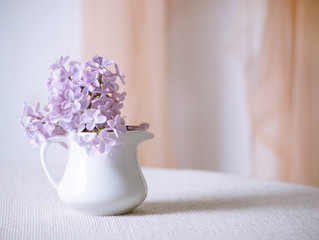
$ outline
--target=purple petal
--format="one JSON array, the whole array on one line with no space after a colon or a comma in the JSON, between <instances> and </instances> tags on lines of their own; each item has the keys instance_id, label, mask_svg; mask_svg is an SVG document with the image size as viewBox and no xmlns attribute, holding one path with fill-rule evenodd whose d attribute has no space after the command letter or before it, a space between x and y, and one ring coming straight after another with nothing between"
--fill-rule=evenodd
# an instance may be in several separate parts
<instances>
[{"instance_id":1,"label":"purple petal","mask_svg":"<svg viewBox=\"0 0 319 240\"><path fill-rule=\"evenodd\" d=\"M86 115L82 115L80 118L81 123L87 123L91 121L92 119L92 118Z\"/></svg>"},{"instance_id":2,"label":"purple petal","mask_svg":"<svg viewBox=\"0 0 319 240\"><path fill-rule=\"evenodd\" d=\"M146 130L149 129L150 125L151 124L145 123L141 123L139 126L139 128Z\"/></svg>"},{"instance_id":3,"label":"purple petal","mask_svg":"<svg viewBox=\"0 0 319 240\"><path fill-rule=\"evenodd\" d=\"M99 117L98 115L95 119L95 122L99 124L103 123L107 120L105 116L101 115Z\"/></svg>"},{"instance_id":4,"label":"purple petal","mask_svg":"<svg viewBox=\"0 0 319 240\"><path fill-rule=\"evenodd\" d=\"M61 57L63 56L61 56L58 62L61 66L63 65L68 61L69 57L70 56Z\"/></svg>"},{"instance_id":5,"label":"purple petal","mask_svg":"<svg viewBox=\"0 0 319 240\"><path fill-rule=\"evenodd\" d=\"M115 121L111 119L107 121L107 123L110 127L112 130L114 128L115 122Z\"/></svg>"},{"instance_id":6,"label":"purple petal","mask_svg":"<svg viewBox=\"0 0 319 240\"><path fill-rule=\"evenodd\" d=\"M123 84L125 84L126 83L124 79L124 75L121 75L119 76L122 83Z\"/></svg>"},{"instance_id":7,"label":"purple petal","mask_svg":"<svg viewBox=\"0 0 319 240\"><path fill-rule=\"evenodd\" d=\"M86 109L85 112L86 115L93 118L95 113L96 113L97 110L95 109Z\"/></svg>"},{"instance_id":8,"label":"purple petal","mask_svg":"<svg viewBox=\"0 0 319 240\"><path fill-rule=\"evenodd\" d=\"M85 111L88 112L90 116L91 116L95 119L100 113L100 110L94 109L89 109Z\"/></svg>"},{"instance_id":9,"label":"purple petal","mask_svg":"<svg viewBox=\"0 0 319 240\"><path fill-rule=\"evenodd\" d=\"M114 83L109 83L108 85L108 89L112 92L116 92L119 88L118 84Z\"/></svg>"},{"instance_id":10,"label":"purple petal","mask_svg":"<svg viewBox=\"0 0 319 240\"><path fill-rule=\"evenodd\" d=\"M105 66L113 64L113 61L109 60L107 60L104 62L104 66Z\"/></svg>"},{"instance_id":11,"label":"purple petal","mask_svg":"<svg viewBox=\"0 0 319 240\"><path fill-rule=\"evenodd\" d=\"M63 115L62 119L66 122L70 122L72 120L73 116L73 114L71 113L69 114Z\"/></svg>"},{"instance_id":12,"label":"purple petal","mask_svg":"<svg viewBox=\"0 0 319 240\"><path fill-rule=\"evenodd\" d=\"M66 109L70 107L71 105L71 101L67 100L66 100L62 102L61 107L62 109Z\"/></svg>"},{"instance_id":13,"label":"purple petal","mask_svg":"<svg viewBox=\"0 0 319 240\"><path fill-rule=\"evenodd\" d=\"M37 112L40 110L40 103L39 102L35 102L33 106L34 111Z\"/></svg>"},{"instance_id":14,"label":"purple petal","mask_svg":"<svg viewBox=\"0 0 319 240\"><path fill-rule=\"evenodd\" d=\"M57 123L60 118L59 114L57 112L53 111L52 110L49 114L49 119L50 119L52 123Z\"/></svg>"},{"instance_id":15,"label":"purple petal","mask_svg":"<svg viewBox=\"0 0 319 240\"><path fill-rule=\"evenodd\" d=\"M119 110L125 105L122 103L118 105L117 108Z\"/></svg>"},{"instance_id":16,"label":"purple petal","mask_svg":"<svg viewBox=\"0 0 319 240\"><path fill-rule=\"evenodd\" d=\"M37 138L39 143L45 142L46 139L44 135L38 131L36 134L36 138Z\"/></svg>"},{"instance_id":17,"label":"purple petal","mask_svg":"<svg viewBox=\"0 0 319 240\"><path fill-rule=\"evenodd\" d=\"M81 108L81 104L79 102L75 102L73 105L73 110L79 111Z\"/></svg>"},{"instance_id":18,"label":"purple petal","mask_svg":"<svg viewBox=\"0 0 319 240\"><path fill-rule=\"evenodd\" d=\"M65 100L66 99L73 99L74 95L72 90L70 89L66 89L64 93Z\"/></svg>"},{"instance_id":19,"label":"purple petal","mask_svg":"<svg viewBox=\"0 0 319 240\"><path fill-rule=\"evenodd\" d=\"M74 99L74 100L79 101L83 98L83 94L80 92L79 92L75 94Z\"/></svg>"},{"instance_id":20,"label":"purple petal","mask_svg":"<svg viewBox=\"0 0 319 240\"><path fill-rule=\"evenodd\" d=\"M91 141L93 145L97 145L101 143L101 139L99 137L95 136Z\"/></svg>"},{"instance_id":21,"label":"purple petal","mask_svg":"<svg viewBox=\"0 0 319 240\"><path fill-rule=\"evenodd\" d=\"M88 96L89 92L88 86L85 86L83 90L82 91L82 92L84 96L84 97Z\"/></svg>"},{"instance_id":22,"label":"purple petal","mask_svg":"<svg viewBox=\"0 0 319 240\"><path fill-rule=\"evenodd\" d=\"M113 129L114 132L117 138L119 137L120 133L117 129Z\"/></svg>"},{"instance_id":23,"label":"purple petal","mask_svg":"<svg viewBox=\"0 0 319 240\"><path fill-rule=\"evenodd\" d=\"M60 119L59 124L62 128L66 130L67 128L68 130L69 124L62 120L61 121Z\"/></svg>"},{"instance_id":24,"label":"purple petal","mask_svg":"<svg viewBox=\"0 0 319 240\"><path fill-rule=\"evenodd\" d=\"M105 149L105 143L103 142L101 142L99 146L99 149L100 153L104 153Z\"/></svg>"},{"instance_id":25,"label":"purple petal","mask_svg":"<svg viewBox=\"0 0 319 240\"><path fill-rule=\"evenodd\" d=\"M56 63L53 64L48 68L52 69L56 69L60 67L60 65Z\"/></svg>"},{"instance_id":26,"label":"purple petal","mask_svg":"<svg viewBox=\"0 0 319 240\"><path fill-rule=\"evenodd\" d=\"M121 133L125 133L126 131L126 127L124 125L120 125L118 128L118 129Z\"/></svg>"},{"instance_id":27,"label":"purple petal","mask_svg":"<svg viewBox=\"0 0 319 240\"><path fill-rule=\"evenodd\" d=\"M89 122L86 124L86 128L90 131L92 131L94 129L95 125L96 124L92 121L93 122Z\"/></svg>"},{"instance_id":28,"label":"purple petal","mask_svg":"<svg viewBox=\"0 0 319 240\"><path fill-rule=\"evenodd\" d=\"M85 126L85 124L81 124L79 125L78 126L78 132L82 132L84 130Z\"/></svg>"},{"instance_id":29,"label":"purple petal","mask_svg":"<svg viewBox=\"0 0 319 240\"><path fill-rule=\"evenodd\" d=\"M90 102L88 99L85 98L80 101L81 107L81 109L85 109L89 106Z\"/></svg>"},{"instance_id":30,"label":"purple petal","mask_svg":"<svg viewBox=\"0 0 319 240\"><path fill-rule=\"evenodd\" d=\"M104 129L100 131L99 136L99 137L103 139L107 139L108 135L108 133L106 129Z\"/></svg>"},{"instance_id":31,"label":"purple petal","mask_svg":"<svg viewBox=\"0 0 319 240\"><path fill-rule=\"evenodd\" d=\"M120 71L117 63L114 63L114 64L116 71L116 72L120 79L123 85L124 83L125 85L125 82L124 77L125 77L123 73L121 72Z\"/></svg>"},{"instance_id":32,"label":"purple petal","mask_svg":"<svg viewBox=\"0 0 319 240\"><path fill-rule=\"evenodd\" d=\"M87 144L86 148L87 154L91 157L95 156L94 155L94 152L92 146L88 146Z\"/></svg>"},{"instance_id":33,"label":"purple petal","mask_svg":"<svg viewBox=\"0 0 319 240\"><path fill-rule=\"evenodd\" d=\"M114 66L117 74L118 73L121 71L119 71L119 67L117 63L115 61Z\"/></svg>"},{"instance_id":34,"label":"purple petal","mask_svg":"<svg viewBox=\"0 0 319 240\"><path fill-rule=\"evenodd\" d=\"M105 138L105 143L109 146L114 146L116 144L116 140L115 140L111 138L107 138L106 140Z\"/></svg>"},{"instance_id":35,"label":"purple petal","mask_svg":"<svg viewBox=\"0 0 319 240\"><path fill-rule=\"evenodd\" d=\"M120 125L122 120L123 119L119 116L121 115L117 115L115 118L115 123L116 125Z\"/></svg>"},{"instance_id":36,"label":"purple petal","mask_svg":"<svg viewBox=\"0 0 319 240\"><path fill-rule=\"evenodd\" d=\"M120 94L119 99L118 97L119 101L123 101L125 98L127 94L126 92L122 92L124 93Z\"/></svg>"}]
</instances>

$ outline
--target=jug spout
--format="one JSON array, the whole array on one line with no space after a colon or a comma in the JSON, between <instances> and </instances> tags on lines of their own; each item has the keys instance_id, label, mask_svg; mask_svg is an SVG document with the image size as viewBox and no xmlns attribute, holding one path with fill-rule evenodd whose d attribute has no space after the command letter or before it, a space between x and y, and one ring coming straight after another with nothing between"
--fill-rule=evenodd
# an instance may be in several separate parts
<instances>
[{"instance_id":1,"label":"jug spout","mask_svg":"<svg viewBox=\"0 0 319 240\"><path fill-rule=\"evenodd\" d=\"M154 136L151 132L147 131L138 131L135 135L135 140L138 144L142 142L153 138Z\"/></svg>"},{"instance_id":2,"label":"jug spout","mask_svg":"<svg viewBox=\"0 0 319 240\"><path fill-rule=\"evenodd\" d=\"M154 137L152 133L148 131L140 130L134 130L132 131L128 131L124 134L120 136L120 142L126 142L126 143L130 142L138 145L140 143L149 139L151 139Z\"/></svg>"}]
</instances>

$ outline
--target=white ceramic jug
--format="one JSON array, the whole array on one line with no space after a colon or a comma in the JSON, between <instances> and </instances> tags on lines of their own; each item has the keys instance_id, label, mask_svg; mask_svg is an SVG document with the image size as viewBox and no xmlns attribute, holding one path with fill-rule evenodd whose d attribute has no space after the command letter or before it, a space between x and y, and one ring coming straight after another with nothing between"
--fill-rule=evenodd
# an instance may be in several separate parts
<instances>
[{"instance_id":1,"label":"white ceramic jug","mask_svg":"<svg viewBox=\"0 0 319 240\"><path fill-rule=\"evenodd\" d=\"M140 142L153 138L153 134L147 131L128 131L119 137L118 141L121 145L117 148L113 148L109 154L95 154L93 158L87 155L85 148L79 146L75 139L67 136L55 136L47 139L46 143L42 144L41 149L41 161L45 172L52 185L57 189L60 200L75 210L92 215L114 215L128 213L130 212L144 201L147 195L147 186L137 158L137 148ZM48 146L52 143L57 143L62 142L67 144L69 148L69 159L62 179L59 181L53 176L47 166L47 154Z\"/></svg>"}]
</instances>

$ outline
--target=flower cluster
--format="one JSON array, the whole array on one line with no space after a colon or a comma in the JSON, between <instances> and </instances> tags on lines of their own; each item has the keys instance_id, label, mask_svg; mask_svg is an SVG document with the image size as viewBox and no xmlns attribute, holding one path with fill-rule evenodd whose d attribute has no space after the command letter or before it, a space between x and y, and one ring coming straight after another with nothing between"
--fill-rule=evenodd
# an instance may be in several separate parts
<instances>
[{"instance_id":1,"label":"flower cluster","mask_svg":"<svg viewBox=\"0 0 319 240\"><path fill-rule=\"evenodd\" d=\"M44 108L44 113L40 112L40 105L37 101L32 107L24 103L21 117L19 123L24 130L26 136L30 138L33 145L38 145L46 141L48 137L59 135L63 135L72 132L96 132L94 139L87 136L80 137L79 144L86 148L88 154L92 156L96 152L103 153L107 153L110 148L117 145L117 141L108 134L112 131L117 138L128 130L133 130L137 129L144 130L150 126L144 122L138 126L126 126L120 111L123 106L123 101L127 93L119 91L118 79L125 85L124 75L119 69L117 63L107 60L103 57L96 55L90 60L84 63L73 61L69 62L69 69L64 67L69 57L61 57L50 67L51 71L51 77L47 80L47 84L49 91L48 103ZM114 71L109 69L114 65Z\"/></svg>"}]
</instances>

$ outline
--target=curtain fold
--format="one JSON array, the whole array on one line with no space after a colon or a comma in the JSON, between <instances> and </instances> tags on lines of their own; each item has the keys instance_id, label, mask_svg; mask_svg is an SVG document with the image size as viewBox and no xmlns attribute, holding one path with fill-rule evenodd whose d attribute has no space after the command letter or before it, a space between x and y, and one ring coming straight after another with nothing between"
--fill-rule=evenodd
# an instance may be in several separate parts
<instances>
[{"instance_id":1,"label":"curtain fold","mask_svg":"<svg viewBox=\"0 0 319 240\"><path fill-rule=\"evenodd\" d=\"M319 69L318 65L319 61L319 1L290 0L274 1L269 0L260 51L255 58L257 64L253 66L247 66L250 73L248 80L248 104L250 111L252 130L253 149L252 158L252 168L254 176L319 186ZM255 70L249 69L255 66Z\"/></svg>"},{"instance_id":2,"label":"curtain fold","mask_svg":"<svg viewBox=\"0 0 319 240\"><path fill-rule=\"evenodd\" d=\"M175 163L173 150L171 142L170 129L168 122L168 72L167 49L167 7L166 1L147 1L139 0L135 1L125 0L116 1L106 0L84 0L83 8L84 14L83 22L84 28L83 35L84 43L84 59L88 59L95 54L102 55L119 63L120 68L125 74L127 83L123 88L127 93L127 95L122 112L126 117L126 123L131 125L143 122L147 122L151 124L150 131L154 133L155 138L142 144L139 151L139 157L142 165L156 167L174 167Z\"/></svg>"}]
</instances>

